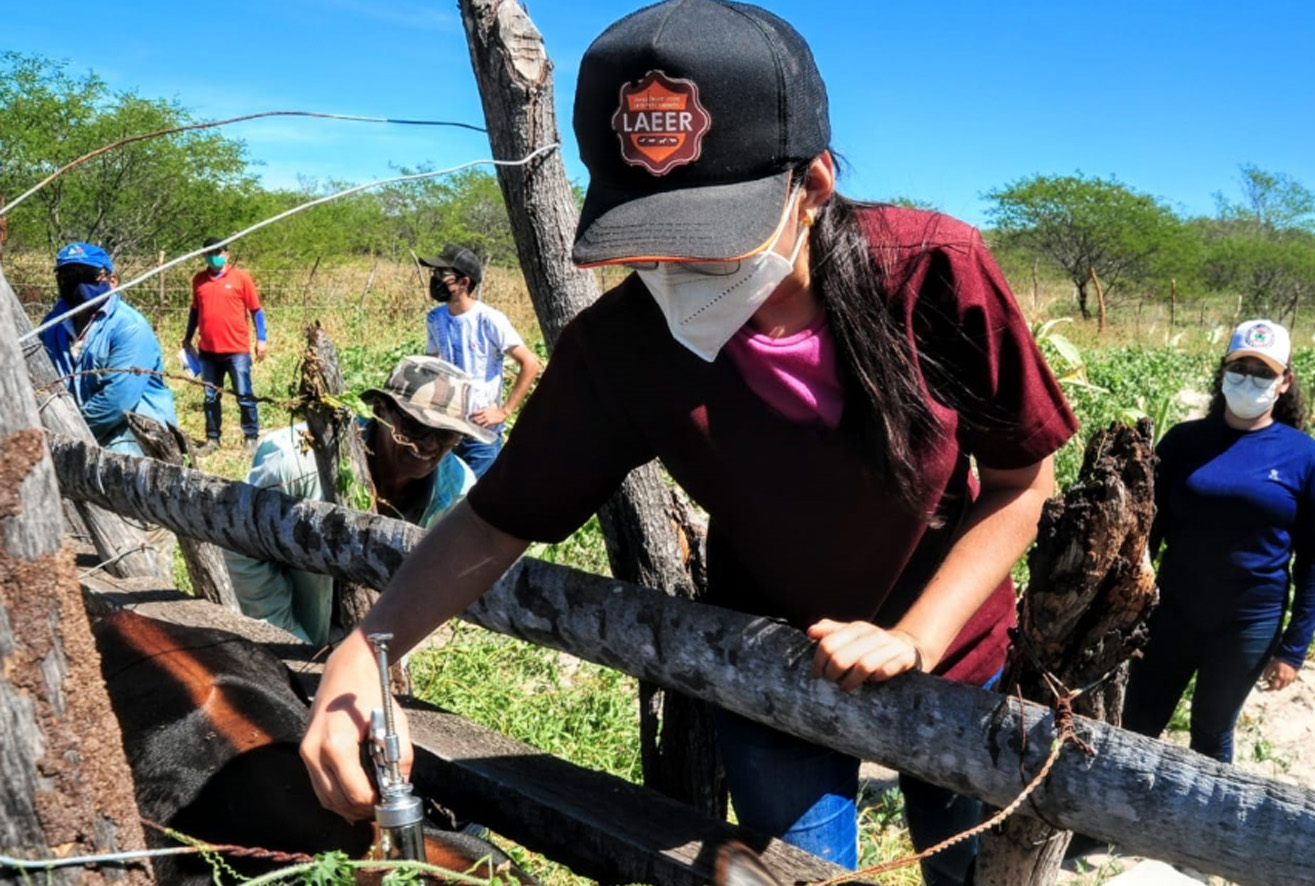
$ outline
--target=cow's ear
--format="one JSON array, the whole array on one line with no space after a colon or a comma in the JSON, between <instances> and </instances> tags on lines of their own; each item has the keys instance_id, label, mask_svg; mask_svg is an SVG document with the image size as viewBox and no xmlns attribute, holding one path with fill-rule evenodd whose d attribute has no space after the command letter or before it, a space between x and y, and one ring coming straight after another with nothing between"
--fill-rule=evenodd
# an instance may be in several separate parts
<instances>
[{"instance_id":1,"label":"cow's ear","mask_svg":"<svg viewBox=\"0 0 1315 886\"><path fill-rule=\"evenodd\" d=\"M782 886L762 863L758 855L741 843L730 842L721 846L718 851L715 872L715 883L719 886Z\"/></svg>"}]
</instances>

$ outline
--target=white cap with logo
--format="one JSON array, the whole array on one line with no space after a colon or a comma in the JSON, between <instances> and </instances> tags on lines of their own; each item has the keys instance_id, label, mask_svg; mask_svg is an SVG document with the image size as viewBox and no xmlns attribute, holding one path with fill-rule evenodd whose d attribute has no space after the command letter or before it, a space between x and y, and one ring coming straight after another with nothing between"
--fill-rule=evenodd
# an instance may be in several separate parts
<instances>
[{"instance_id":1,"label":"white cap with logo","mask_svg":"<svg viewBox=\"0 0 1315 886\"><path fill-rule=\"evenodd\" d=\"M1281 373L1287 369L1291 354L1291 345L1289 333L1283 326L1270 320L1261 319L1248 321L1239 325L1232 335L1225 358L1225 362L1230 362L1245 356L1254 356L1262 360L1274 370Z\"/></svg>"}]
</instances>

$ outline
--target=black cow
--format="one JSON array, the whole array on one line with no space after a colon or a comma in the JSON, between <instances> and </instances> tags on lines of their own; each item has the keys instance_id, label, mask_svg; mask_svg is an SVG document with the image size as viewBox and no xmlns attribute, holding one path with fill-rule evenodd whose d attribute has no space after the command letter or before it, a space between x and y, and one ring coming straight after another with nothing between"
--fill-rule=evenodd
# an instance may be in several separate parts
<instances>
[{"instance_id":1,"label":"black cow","mask_svg":"<svg viewBox=\"0 0 1315 886\"><path fill-rule=\"evenodd\" d=\"M283 662L262 647L222 630L179 626L122 611L98 621L94 629L108 691L119 722L143 817L205 842L310 854L340 849L353 858L365 858L375 840L371 823L350 824L319 806L297 749L308 720L308 701ZM468 834L426 825L426 845L430 864L487 877L494 870L528 884L535 882L492 845ZM198 856L180 856L156 864L157 881L167 886L203 886L211 881L211 866ZM225 861L242 876L255 876L287 863L228 856ZM173 840L148 828L149 841L156 846L178 845Z\"/></svg>"}]
</instances>

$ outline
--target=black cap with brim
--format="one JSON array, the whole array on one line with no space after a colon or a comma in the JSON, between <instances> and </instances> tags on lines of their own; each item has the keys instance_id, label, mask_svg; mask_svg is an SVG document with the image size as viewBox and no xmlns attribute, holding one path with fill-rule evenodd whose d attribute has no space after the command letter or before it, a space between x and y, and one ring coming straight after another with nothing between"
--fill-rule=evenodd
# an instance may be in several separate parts
<instances>
[{"instance_id":1,"label":"black cap with brim","mask_svg":"<svg viewBox=\"0 0 1315 886\"><path fill-rule=\"evenodd\" d=\"M790 169L758 180L635 194L592 181L588 188L572 254L574 263L584 266L631 261L674 259L716 261L731 260L754 254L765 248L778 230L789 199L791 173Z\"/></svg>"},{"instance_id":2,"label":"black cap with brim","mask_svg":"<svg viewBox=\"0 0 1315 886\"><path fill-rule=\"evenodd\" d=\"M829 147L830 129L826 91L807 43L789 23L756 5L715 0L667 0L629 14L608 27L582 55L573 110L573 129L590 181L573 251L575 262L585 265L644 260L729 260L761 252L782 222L791 171L814 160Z\"/></svg>"},{"instance_id":3,"label":"black cap with brim","mask_svg":"<svg viewBox=\"0 0 1315 886\"><path fill-rule=\"evenodd\" d=\"M453 245L447 245L440 254L431 258L419 258L420 263L427 267L439 270L453 270L458 276L463 276L471 280L473 286L478 286L482 279L483 267L478 258L471 250Z\"/></svg>"}]
</instances>

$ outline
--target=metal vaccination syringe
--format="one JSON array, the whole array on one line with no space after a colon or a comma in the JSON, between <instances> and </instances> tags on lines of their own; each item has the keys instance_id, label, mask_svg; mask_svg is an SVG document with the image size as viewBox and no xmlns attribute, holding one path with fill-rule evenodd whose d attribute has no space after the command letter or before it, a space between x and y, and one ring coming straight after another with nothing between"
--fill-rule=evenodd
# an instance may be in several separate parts
<instances>
[{"instance_id":1,"label":"metal vaccination syringe","mask_svg":"<svg viewBox=\"0 0 1315 886\"><path fill-rule=\"evenodd\" d=\"M402 774L400 767L400 741L395 728L388 674L387 645L393 635L389 633L368 634L380 672L382 709L372 710L369 736L370 754L374 766L380 801L375 807L375 816L380 832L380 855L382 859L427 861L423 834L423 805L420 798L413 796L412 787Z\"/></svg>"}]
</instances>

